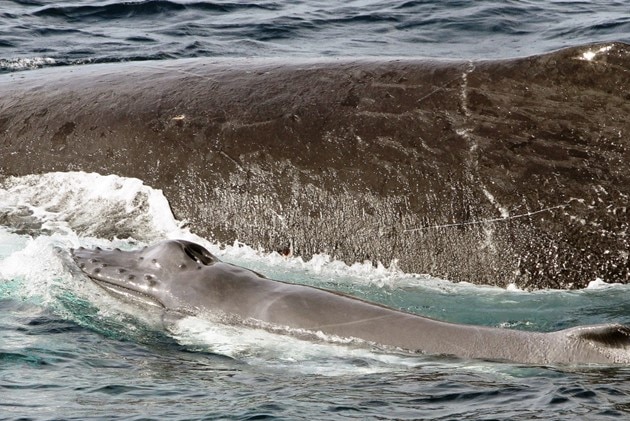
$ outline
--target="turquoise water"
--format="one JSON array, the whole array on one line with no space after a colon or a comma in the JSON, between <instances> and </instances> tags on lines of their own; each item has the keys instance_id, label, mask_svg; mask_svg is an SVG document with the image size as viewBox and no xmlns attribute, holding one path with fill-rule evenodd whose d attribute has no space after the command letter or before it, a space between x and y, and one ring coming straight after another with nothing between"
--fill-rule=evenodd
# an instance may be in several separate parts
<instances>
[{"instance_id":1,"label":"turquoise water","mask_svg":"<svg viewBox=\"0 0 630 421\"><path fill-rule=\"evenodd\" d=\"M316 343L193 317L174 322L114 299L79 274L68 258L68 249L77 245L134 248L158 238L195 238L172 219L160 193L134 180L81 174L63 173L14 180L0 188L0 323L0 419L428 419L577 419L615 419L630 413L630 367L542 367L457 359L448 357L388 353L336 343ZM197 238L223 259L258 270L273 278L336 289L377 302L432 317L458 322L545 331L585 324L611 322L630 323L629 287L596 282L587 290L529 292L451 283L425 275L411 275L369 264L346 265L321 255L308 262L267 253L237 244L222 248ZM104 238L91 235L91 230L100 231L114 212L128 205L144 210L115 228ZM138 239L115 239L117 232L135 231Z\"/></svg>"}]
</instances>

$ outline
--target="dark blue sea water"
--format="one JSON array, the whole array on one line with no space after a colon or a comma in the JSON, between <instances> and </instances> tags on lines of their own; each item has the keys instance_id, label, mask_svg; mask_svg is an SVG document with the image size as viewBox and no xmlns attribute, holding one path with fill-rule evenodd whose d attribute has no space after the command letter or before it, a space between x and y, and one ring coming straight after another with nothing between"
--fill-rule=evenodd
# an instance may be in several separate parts
<instances>
[{"instance_id":1,"label":"dark blue sea water","mask_svg":"<svg viewBox=\"0 0 630 421\"><path fill-rule=\"evenodd\" d=\"M386 0L359 0L343 1L317 0L283 1L119 0L85 0L63 1L35 0L1 0L0 5L0 69L9 70L45 65L211 56L421 56L475 59L523 56L596 41L630 41L630 5L625 1L507 0L447 1L429 0L390 1Z\"/></svg>"},{"instance_id":2,"label":"dark blue sea water","mask_svg":"<svg viewBox=\"0 0 630 421\"><path fill-rule=\"evenodd\" d=\"M41 178L17 179L0 185L0 420L110 419L515 419L622 419L630 416L630 367L537 367L417 355L391 354L334 343L313 343L193 318L168 326L159 314L148 314L114 300L81 277L67 263L67 250L78 245L131 248L163 238L192 236L168 216L168 203L138 181L81 174L55 174ZM592 42L630 41L630 3L623 1L456 0L360 1L316 1L74 0L0 0L0 73L47 66L86 65L90 63L211 56L225 57L414 56L473 59L524 56ZM630 323L629 287L595 282L587 290L526 292L452 283L425 275L404 274L367 263L348 266L320 255L308 262L260 252L238 244L224 249L206 244L224 259L249 267L278 279L336 289L390 306L454 322L543 331L595 323ZM118 240L109 223L121 208L133 215L114 225L135 238ZM137 197L154 198L152 202L137 203Z\"/></svg>"}]
</instances>

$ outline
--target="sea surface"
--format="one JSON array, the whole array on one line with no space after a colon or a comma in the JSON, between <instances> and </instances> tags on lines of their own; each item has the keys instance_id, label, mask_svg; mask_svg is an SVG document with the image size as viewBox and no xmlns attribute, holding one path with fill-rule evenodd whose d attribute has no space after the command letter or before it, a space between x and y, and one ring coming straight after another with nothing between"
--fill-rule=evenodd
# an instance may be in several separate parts
<instances>
[{"instance_id":1,"label":"sea surface","mask_svg":"<svg viewBox=\"0 0 630 421\"><path fill-rule=\"evenodd\" d=\"M254 248L247 244L216 245L187 231L185 221L176 221L163 194L138 180L103 174L55 173L0 180L0 420L54 420L349 419L491 419L616 420L630 417L630 366L535 366L387 352L326 340L310 342L190 316L175 322L114 299L81 275L69 257L69 249L77 246L132 249L167 238L196 240L224 260L259 271L272 278L342 291L365 299L426 316L455 322L536 331L551 331L585 324L630 322L630 286L612 285L583 273L590 284L585 290L532 292L451 282L424 274L408 274L374 261L347 265L320 254L307 261ZM630 5L624 1L536 1L532 0L478 1L232 1L0 0L0 72L31 71L37 67L196 57L278 57L395 56L470 59L503 58L537 54L591 42L630 41Z\"/></svg>"},{"instance_id":2,"label":"sea surface","mask_svg":"<svg viewBox=\"0 0 630 421\"><path fill-rule=\"evenodd\" d=\"M26 69L41 66L137 60L218 56L233 57L405 56L474 59L525 56L593 42L630 41L630 6L626 0L579 1L561 0L404 0L400 1L382 0L211 1L197 0L60 0L0 0L0 70L6 71Z\"/></svg>"}]
</instances>

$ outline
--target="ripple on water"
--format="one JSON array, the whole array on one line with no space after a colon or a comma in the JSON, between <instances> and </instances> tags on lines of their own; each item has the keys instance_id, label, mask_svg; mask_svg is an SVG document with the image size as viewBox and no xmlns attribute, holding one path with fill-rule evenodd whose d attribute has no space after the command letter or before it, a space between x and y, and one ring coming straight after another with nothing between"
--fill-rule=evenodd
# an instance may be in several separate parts
<instances>
[{"instance_id":1,"label":"ripple on water","mask_svg":"<svg viewBox=\"0 0 630 421\"><path fill-rule=\"evenodd\" d=\"M565 1L547 2L486 0L482 2L439 1L435 0L398 2L393 0L340 2L330 0L293 2L261 1L254 2L182 1L178 0L110 1L85 0L80 2L10 2L0 14L0 71L11 71L51 65L208 56L309 56L416 56L473 59L486 58L502 58L542 53L568 46L593 42L630 41L630 21L625 3L611 0L596 2ZM42 49L54 63L40 60ZM29 65L16 59L33 60Z\"/></svg>"}]
</instances>

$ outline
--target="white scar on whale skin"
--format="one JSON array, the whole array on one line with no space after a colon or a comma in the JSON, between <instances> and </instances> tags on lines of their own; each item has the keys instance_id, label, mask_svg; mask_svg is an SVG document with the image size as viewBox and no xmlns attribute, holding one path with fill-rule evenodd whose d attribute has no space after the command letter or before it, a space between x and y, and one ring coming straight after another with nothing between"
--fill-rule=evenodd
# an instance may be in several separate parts
<instances>
[{"instance_id":1,"label":"white scar on whale skin","mask_svg":"<svg viewBox=\"0 0 630 421\"><path fill-rule=\"evenodd\" d=\"M208 314L223 315L227 322L259 326L272 332L319 338L343 338L347 344L370 344L411 352L533 364L630 364L630 327L616 324L581 327L545 333L449 323L390 308L336 292L309 286L276 281L244 268L222 262L201 246L184 240L169 240L135 251L77 249L72 251L75 262L88 277L116 297L142 305L161 306L166 311L182 312L187 315Z\"/></svg>"},{"instance_id":2,"label":"white scar on whale skin","mask_svg":"<svg viewBox=\"0 0 630 421\"><path fill-rule=\"evenodd\" d=\"M599 54L604 53L610 51L613 47L613 45L610 45L602 47L601 48L595 51L591 50L585 51L582 55L578 57L578 59L587 61L591 61Z\"/></svg>"},{"instance_id":3,"label":"white scar on whale skin","mask_svg":"<svg viewBox=\"0 0 630 421\"><path fill-rule=\"evenodd\" d=\"M510 217L509 211L503 206L498 202L492 193L489 192L485 186L482 186L482 191L486 197L495 207L500 212L502 219L506 219Z\"/></svg>"},{"instance_id":4,"label":"white scar on whale skin","mask_svg":"<svg viewBox=\"0 0 630 421\"><path fill-rule=\"evenodd\" d=\"M468 77L475 69L475 65L471 60L468 64L464 72L462 73L461 78L462 82L460 96L461 106L465 116L470 117L472 115L468 106Z\"/></svg>"}]
</instances>

